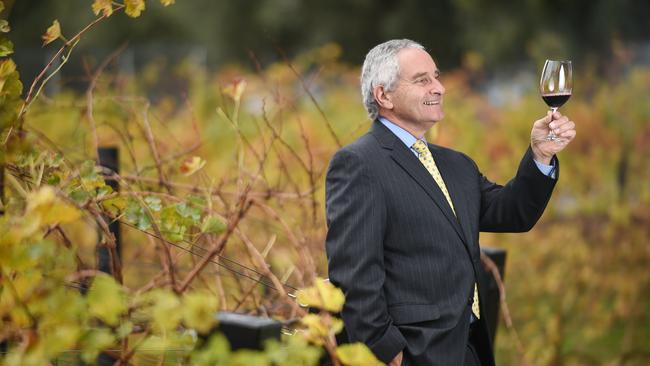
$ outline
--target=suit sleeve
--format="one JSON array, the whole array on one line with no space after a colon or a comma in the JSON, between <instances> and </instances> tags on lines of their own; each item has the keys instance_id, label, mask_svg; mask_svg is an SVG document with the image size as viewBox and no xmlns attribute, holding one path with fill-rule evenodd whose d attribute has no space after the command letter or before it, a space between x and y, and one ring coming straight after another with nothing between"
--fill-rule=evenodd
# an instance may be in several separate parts
<instances>
[{"instance_id":1,"label":"suit sleeve","mask_svg":"<svg viewBox=\"0 0 650 366\"><path fill-rule=\"evenodd\" d=\"M381 361L388 363L405 347L406 341L398 329L394 326L388 313L383 290L385 275L383 255L383 238L386 226L387 214L384 199L378 181L370 176L366 165L352 151L340 150L333 158L328 171L326 181L326 205L328 229L326 247L330 280L344 291L346 299L342 314L350 342L360 341L366 343Z\"/></svg>"},{"instance_id":2,"label":"suit sleeve","mask_svg":"<svg viewBox=\"0 0 650 366\"><path fill-rule=\"evenodd\" d=\"M556 167L556 180L543 174L537 167L534 161L531 149L529 147L520 163L516 176L504 186L493 183L486 179L483 175L479 175L479 186L481 193L480 220L480 231L497 232L520 232L529 231L536 223L541 216L550 198L552 191L559 176L559 161L554 156L554 163Z\"/></svg>"}]
</instances>

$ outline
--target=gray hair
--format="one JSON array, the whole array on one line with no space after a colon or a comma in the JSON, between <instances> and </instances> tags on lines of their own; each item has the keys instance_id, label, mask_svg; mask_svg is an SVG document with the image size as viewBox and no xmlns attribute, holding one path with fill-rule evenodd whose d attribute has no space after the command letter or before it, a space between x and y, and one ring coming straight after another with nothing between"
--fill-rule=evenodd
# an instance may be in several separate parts
<instances>
[{"instance_id":1,"label":"gray hair","mask_svg":"<svg viewBox=\"0 0 650 366\"><path fill-rule=\"evenodd\" d=\"M374 97L373 91L374 87L381 85L388 91L393 91L399 76L399 63L396 55L403 49L412 48L424 50L424 47L420 44L411 40L405 39L397 39L385 42L376 46L370 50L366 56L362 67L361 78L361 90L363 102L369 117L373 120L377 118L379 110L379 106Z\"/></svg>"}]
</instances>

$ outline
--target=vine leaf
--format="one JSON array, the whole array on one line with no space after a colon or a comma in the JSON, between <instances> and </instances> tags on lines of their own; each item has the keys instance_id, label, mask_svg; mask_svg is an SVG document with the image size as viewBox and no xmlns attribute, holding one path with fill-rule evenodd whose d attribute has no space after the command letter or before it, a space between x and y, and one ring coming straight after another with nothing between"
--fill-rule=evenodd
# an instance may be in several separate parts
<instances>
[{"instance_id":1,"label":"vine leaf","mask_svg":"<svg viewBox=\"0 0 650 366\"><path fill-rule=\"evenodd\" d=\"M220 234L226 229L226 225L218 217L210 216L206 216L203 221L201 228L201 232L209 234Z\"/></svg>"},{"instance_id":2,"label":"vine leaf","mask_svg":"<svg viewBox=\"0 0 650 366\"><path fill-rule=\"evenodd\" d=\"M54 20L51 26L47 29L46 33L42 35L43 42L43 46L45 46L49 44L57 39L61 37L61 29L58 20Z\"/></svg>"},{"instance_id":3,"label":"vine leaf","mask_svg":"<svg viewBox=\"0 0 650 366\"><path fill-rule=\"evenodd\" d=\"M315 282L314 286L298 291L297 296L298 302L303 305L310 306L333 312L340 312L345 301L345 298L343 292L328 281L326 281L318 277Z\"/></svg>"},{"instance_id":4,"label":"vine leaf","mask_svg":"<svg viewBox=\"0 0 650 366\"><path fill-rule=\"evenodd\" d=\"M145 10L145 4L144 0L125 0L125 3L126 7L125 11L127 15L133 18L139 17L141 14L141 12Z\"/></svg>"},{"instance_id":5,"label":"vine leaf","mask_svg":"<svg viewBox=\"0 0 650 366\"><path fill-rule=\"evenodd\" d=\"M205 291L197 291L188 293L183 296L182 303L183 322L187 327L192 328L203 334L207 334L213 327L216 323L216 318L215 316L218 309L218 302L217 297L210 293Z\"/></svg>"},{"instance_id":6,"label":"vine leaf","mask_svg":"<svg viewBox=\"0 0 650 366\"><path fill-rule=\"evenodd\" d=\"M8 21L3 19L1 20L0 21L0 32L5 33L9 32L10 31L10 27Z\"/></svg>"},{"instance_id":7,"label":"vine leaf","mask_svg":"<svg viewBox=\"0 0 650 366\"><path fill-rule=\"evenodd\" d=\"M187 159L181 164L180 171L184 176L188 176L192 175L205 166L206 161L197 156L193 156L193 157Z\"/></svg>"},{"instance_id":8,"label":"vine leaf","mask_svg":"<svg viewBox=\"0 0 650 366\"><path fill-rule=\"evenodd\" d=\"M81 212L75 207L65 202L57 197L54 190L51 186L44 186L39 190L30 194L28 198L27 207L27 215L38 218L41 225L47 225L55 223L63 223L72 222L76 220L81 216Z\"/></svg>"},{"instance_id":9,"label":"vine leaf","mask_svg":"<svg viewBox=\"0 0 650 366\"><path fill-rule=\"evenodd\" d=\"M99 15L100 11L101 12L107 17L111 16L113 12L112 1L113 0L95 0L92 5L92 9L95 15Z\"/></svg>"},{"instance_id":10,"label":"vine leaf","mask_svg":"<svg viewBox=\"0 0 650 366\"><path fill-rule=\"evenodd\" d=\"M110 276L105 274L99 274L94 280L89 290L87 298L89 311L91 315L98 318L108 324L114 326L119 323L119 317L128 310L126 295L123 288Z\"/></svg>"},{"instance_id":11,"label":"vine leaf","mask_svg":"<svg viewBox=\"0 0 650 366\"><path fill-rule=\"evenodd\" d=\"M13 43L8 39L3 36L1 37L0 38L0 57L4 57L9 55L13 53Z\"/></svg>"},{"instance_id":12,"label":"vine leaf","mask_svg":"<svg viewBox=\"0 0 650 366\"><path fill-rule=\"evenodd\" d=\"M353 343L339 346L336 350L336 353L343 365L348 366L374 366L385 365L378 360L365 344L361 343Z\"/></svg>"}]
</instances>

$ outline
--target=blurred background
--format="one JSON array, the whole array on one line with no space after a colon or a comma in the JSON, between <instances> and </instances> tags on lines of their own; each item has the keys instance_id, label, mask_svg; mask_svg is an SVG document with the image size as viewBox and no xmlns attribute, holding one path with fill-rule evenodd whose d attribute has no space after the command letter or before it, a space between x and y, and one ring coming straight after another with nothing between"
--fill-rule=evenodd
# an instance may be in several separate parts
<instances>
[{"instance_id":1,"label":"blurred background","mask_svg":"<svg viewBox=\"0 0 650 366\"><path fill-rule=\"evenodd\" d=\"M117 13L85 36L62 71L47 85L44 98L29 111L29 125L47 135L70 157L80 160L92 155L84 95L100 63L110 60L94 91L100 143L123 146L123 170L155 175L147 148L133 143L143 131L137 98L146 97L152 116L152 126L164 157L187 149L207 160L204 179L238 185L227 178L234 168L255 167L254 148L240 155L241 137L217 111L237 112L237 127L252 145L269 143L268 131L275 129L285 140L266 169L265 182L280 191L313 191L313 205L278 199L271 204L295 238L261 216L246 223L261 250L274 234L278 242L268 256L272 268L282 279L301 287L307 280L310 266L316 275L327 276L323 244L325 229L323 195L324 174L333 151L365 132L369 125L358 92L359 68L368 49L390 38L412 38L427 47L444 73L446 119L430 132L429 140L468 153L491 180L503 183L513 174L528 143L531 123L547 111L537 89L544 59L572 59L574 70L573 96L561 110L577 123L578 137L560 157L562 172L554 196L539 224L527 234L482 234L482 245L508 249L505 282L513 329L501 324L496 339L497 365L650 365L650 30L648 1L456 0L432 1L386 1L244 0L240 1L180 0L172 7L164 8L157 2L147 2L148 10L135 20ZM41 47L41 36L54 19L59 19L64 35L72 35L95 18L87 0L5 0L17 66L27 87L56 51L56 47ZM159 269L150 247L125 245L125 281L135 286ZM167 170L172 179L177 171L178 158L170 158ZM78 229L75 238L91 247L95 242ZM293 245L285 245L289 240L307 249L313 264ZM137 233L126 230L124 243L140 240ZM241 110L232 86L242 85ZM236 242L227 249L234 258L241 256ZM181 175L178 182L192 183Z\"/></svg>"}]
</instances>

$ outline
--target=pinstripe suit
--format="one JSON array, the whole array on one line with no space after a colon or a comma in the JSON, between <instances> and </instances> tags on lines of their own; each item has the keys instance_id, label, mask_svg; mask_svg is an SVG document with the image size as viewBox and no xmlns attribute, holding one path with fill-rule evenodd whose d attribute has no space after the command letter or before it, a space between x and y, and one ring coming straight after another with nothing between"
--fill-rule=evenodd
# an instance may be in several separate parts
<instances>
[{"instance_id":1,"label":"pinstripe suit","mask_svg":"<svg viewBox=\"0 0 650 366\"><path fill-rule=\"evenodd\" d=\"M379 359L387 363L400 351L404 351L404 365L462 365L467 341L470 315L469 303L472 297L476 271L480 264L479 231L518 232L529 230L540 217L549 199L556 180L543 175L535 166L530 149L524 155L516 176L505 186L496 185L482 176L474 162L464 154L438 146L428 144L448 188L457 214L456 218L440 189L415 155L389 130L376 120L370 131L356 141L337 152L331 161L326 180L326 203L328 230L326 244L330 280L345 291L346 301L342 314L350 341L361 341L367 344ZM479 352L484 365L494 365L484 321L480 319L481 341Z\"/></svg>"}]
</instances>

